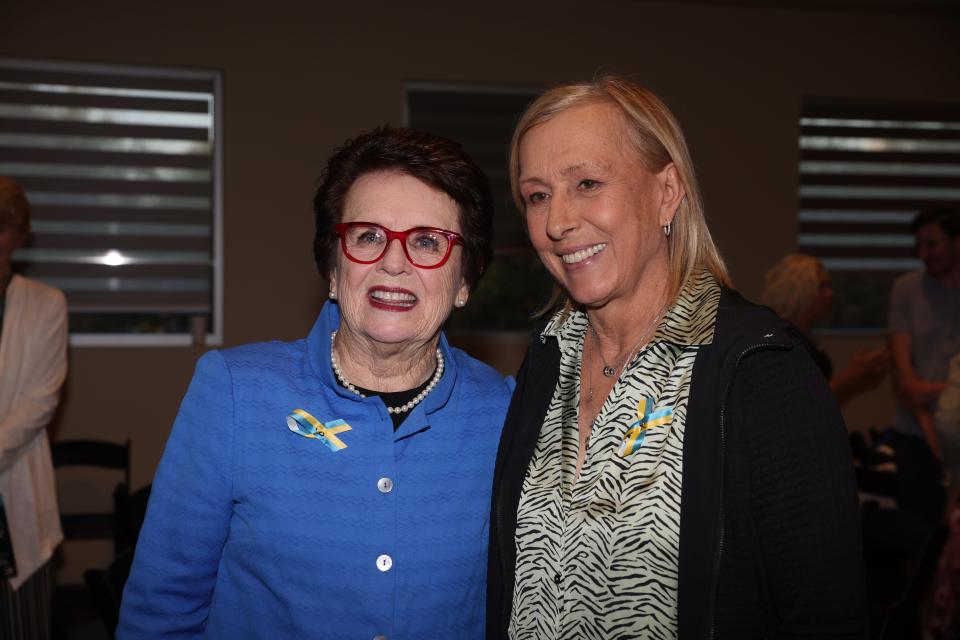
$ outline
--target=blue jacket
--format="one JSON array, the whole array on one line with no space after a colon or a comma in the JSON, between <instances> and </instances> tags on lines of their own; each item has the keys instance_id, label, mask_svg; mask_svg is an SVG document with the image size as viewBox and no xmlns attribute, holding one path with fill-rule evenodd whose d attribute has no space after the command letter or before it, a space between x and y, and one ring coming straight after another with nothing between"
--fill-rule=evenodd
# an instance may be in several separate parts
<instances>
[{"instance_id":1,"label":"blue jacket","mask_svg":"<svg viewBox=\"0 0 960 640\"><path fill-rule=\"evenodd\" d=\"M440 339L447 369L438 385L411 413L395 434L384 404L377 398L360 398L337 385L330 364L330 333L340 325L337 306L327 303L306 340L255 344L205 354L200 360L170 436L154 482L150 504L123 599L117 638L294 638L411 640L483 637L489 507L492 471L500 430L514 382ZM287 417L299 408L324 425L329 438L309 438L290 430Z\"/></svg>"}]
</instances>

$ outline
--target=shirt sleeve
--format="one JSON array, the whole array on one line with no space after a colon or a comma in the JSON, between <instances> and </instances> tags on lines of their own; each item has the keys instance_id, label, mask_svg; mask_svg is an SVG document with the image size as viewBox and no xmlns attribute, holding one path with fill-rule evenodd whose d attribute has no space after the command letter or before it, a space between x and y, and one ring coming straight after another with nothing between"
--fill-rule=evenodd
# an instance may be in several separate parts
<instances>
[{"instance_id":1,"label":"shirt sleeve","mask_svg":"<svg viewBox=\"0 0 960 640\"><path fill-rule=\"evenodd\" d=\"M117 635L117 639L180 638L203 638L224 544L228 534L232 512L233 475L233 397L230 373L220 352L209 352L201 358L175 422L153 484L149 505L134 557L130 576L125 586Z\"/></svg>"},{"instance_id":2,"label":"shirt sleeve","mask_svg":"<svg viewBox=\"0 0 960 640\"><path fill-rule=\"evenodd\" d=\"M37 319L29 335L29 347L24 355L27 361L23 368L27 379L20 381L23 391L16 399L11 410L0 419L0 473L6 471L17 459L22 451L49 422L59 402L60 389L66 376L68 328L66 301L62 293L56 290L55 295L42 297L37 303L45 306L42 310L30 309L31 315Z\"/></svg>"},{"instance_id":3,"label":"shirt sleeve","mask_svg":"<svg viewBox=\"0 0 960 640\"><path fill-rule=\"evenodd\" d=\"M910 309L909 298L906 291L907 283L903 278L899 278L892 284L888 313L888 329L890 333L911 332L911 326L909 313Z\"/></svg>"}]
</instances>

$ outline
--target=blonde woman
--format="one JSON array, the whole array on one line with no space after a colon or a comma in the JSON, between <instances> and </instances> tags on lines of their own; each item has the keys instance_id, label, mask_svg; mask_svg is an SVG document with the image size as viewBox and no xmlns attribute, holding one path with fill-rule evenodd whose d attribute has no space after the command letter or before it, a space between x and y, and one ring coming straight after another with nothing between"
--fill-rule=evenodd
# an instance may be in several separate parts
<instances>
[{"instance_id":1,"label":"blonde woman","mask_svg":"<svg viewBox=\"0 0 960 640\"><path fill-rule=\"evenodd\" d=\"M813 330L815 323L824 316L832 303L834 292L829 274L818 259L805 254L795 253L784 257L766 273L761 301L795 326L809 343L815 360L829 382L830 387L841 406L854 397L875 388L892 369L893 364L890 350L885 346L870 350L861 348L853 356L845 369L835 375L832 361L821 347Z\"/></svg>"},{"instance_id":2,"label":"blonde woman","mask_svg":"<svg viewBox=\"0 0 960 640\"><path fill-rule=\"evenodd\" d=\"M845 427L824 381L797 335L769 310L749 304L734 292L706 224L692 162L677 122L657 96L623 78L607 77L594 82L557 87L536 99L521 118L513 138L510 169L513 191L535 248L562 292L557 311L535 330L506 419L495 468L488 590L488 638L527 639L861 637L867 632L857 500Z\"/></svg>"}]
</instances>

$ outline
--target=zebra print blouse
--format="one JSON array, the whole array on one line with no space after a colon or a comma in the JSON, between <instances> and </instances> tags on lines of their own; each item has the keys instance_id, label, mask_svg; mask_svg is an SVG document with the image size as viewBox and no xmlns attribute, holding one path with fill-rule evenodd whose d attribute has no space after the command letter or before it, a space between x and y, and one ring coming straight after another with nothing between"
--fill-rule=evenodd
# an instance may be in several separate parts
<instances>
[{"instance_id":1,"label":"zebra print blouse","mask_svg":"<svg viewBox=\"0 0 960 640\"><path fill-rule=\"evenodd\" d=\"M691 279L659 325L653 338L624 370L601 409L588 442L580 477L574 482L578 443L579 374L587 317L581 310L553 318L542 333L542 339L557 338L561 354L560 376L523 483L516 530L517 560L515 589L509 629L510 637L518 640L567 639L674 638L677 633L677 581L683 433L693 364L699 345L712 343L720 286L706 273Z\"/></svg>"}]
</instances>

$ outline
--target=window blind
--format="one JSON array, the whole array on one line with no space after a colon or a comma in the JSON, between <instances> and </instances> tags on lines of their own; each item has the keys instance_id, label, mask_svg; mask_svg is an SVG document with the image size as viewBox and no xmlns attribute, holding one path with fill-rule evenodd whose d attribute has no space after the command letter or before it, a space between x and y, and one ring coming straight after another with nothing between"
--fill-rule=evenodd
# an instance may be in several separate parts
<instances>
[{"instance_id":1,"label":"window blind","mask_svg":"<svg viewBox=\"0 0 960 640\"><path fill-rule=\"evenodd\" d=\"M22 184L33 208L33 238L31 244L15 254L16 265L27 275L62 289L68 298L72 334L187 334L198 318L219 335L219 223L220 217L218 120L220 75L210 71L0 59L0 172Z\"/></svg>"},{"instance_id":2,"label":"window blind","mask_svg":"<svg viewBox=\"0 0 960 640\"><path fill-rule=\"evenodd\" d=\"M953 205L960 201L960 105L923 105L817 99L805 100L800 121L800 174L798 228L798 250L819 257L833 276L837 293L829 324L838 327L884 327L889 285L898 274L922 266L914 255L914 239L909 227L916 213L923 208Z\"/></svg>"}]
</instances>

